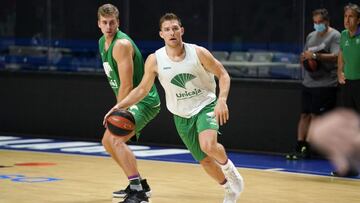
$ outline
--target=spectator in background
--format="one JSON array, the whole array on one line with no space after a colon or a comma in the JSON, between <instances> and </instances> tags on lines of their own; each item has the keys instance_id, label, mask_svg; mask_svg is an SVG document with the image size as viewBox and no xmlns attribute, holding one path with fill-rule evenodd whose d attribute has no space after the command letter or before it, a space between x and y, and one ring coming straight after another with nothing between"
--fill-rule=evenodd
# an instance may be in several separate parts
<instances>
[{"instance_id":1,"label":"spectator in background","mask_svg":"<svg viewBox=\"0 0 360 203\"><path fill-rule=\"evenodd\" d=\"M343 106L354 110L358 113L360 113L360 25L360 9L358 5L349 3L348 5L344 7L344 24L345 30L341 32L340 49L338 60L338 80L340 84L341 92L341 101ZM358 175L358 170L354 167L350 166L347 172L343 173L333 172L333 175L350 176L354 176Z\"/></svg>"},{"instance_id":2,"label":"spectator in background","mask_svg":"<svg viewBox=\"0 0 360 203\"><path fill-rule=\"evenodd\" d=\"M290 160L295 160L310 157L310 147L307 140L308 130L312 120L314 117L334 108L336 103L337 81L336 71L337 67L336 63L339 50L340 33L335 29L330 26L330 21L328 11L325 9L317 9L312 12L314 27L315 31L311 32L307 37L303 52L301 54L300 58L304 68L304 72L302 92L302 106L300 118L298 125L297 143L294 152L287 154L286 158Z\"/></svg>"},{"instance_id":3,"label":"spectator in background","mask_svg":"<svg viewBox=\"0 0 360 203\"><path fill-rule=\"evenodd\" d=\"M342 92L341 97L342 103L345 107L353 109L360 113L360 25L360 9L358 5L354 4L348 4L344 9L344 27L346 28L341 34L340 50L338 60L338 78Z\"/></svg>"}]
</instances>

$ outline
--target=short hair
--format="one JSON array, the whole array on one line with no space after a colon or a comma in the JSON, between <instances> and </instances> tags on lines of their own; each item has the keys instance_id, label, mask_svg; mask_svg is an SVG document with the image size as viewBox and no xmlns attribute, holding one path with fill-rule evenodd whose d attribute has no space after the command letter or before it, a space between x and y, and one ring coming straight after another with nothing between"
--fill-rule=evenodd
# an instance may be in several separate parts
<instances>
[{"instance_id":1,"label":"short hair","mask_svg":"<svg viewBox=\"0 0 360 203\"><path fill-rule=\"evenodd\" d=\"M176 14L172 13L167 13L165 14L160 18L159 23L159 27L161 31L161 27L164 21L175 20L177 20L179 23L180 27L182 26L181 21L181 20Z\"/></svg>"},{"instance_id":2,"label":"short hair","mask_svg":"<svg viewBox=\"0 0 360 203\"><path fill-rule=\"evenodd\" d=\"M317 9L312 12L313 16L319 15L321 16L323 20L328 21L330 20L330 17L328 12L327 9L323 8L319 8L321 9Z\"/></svg>"},{"instance_id":3,"label":"short hair","mask_svg":"<svg viewBox=\"0 0 360 203\"><path fill-rule=\"evenodd\" d=\"M346 12L346 10L350 9L356 12L357 14L358 19L360 16L360 7L356 4L350 3L344 7L344 12Z\"/></svg>"},{"instance_id":4,"label":"short hair","mask_svg":"<svg viewBox=\"0 0 360 203\"><path fill-rule=\"evenodd\" d=\"M103 5L98 8L98 12L97 15L98 15L98 19L100 19L100 16L106 17L104 16L110 16L114 15L118 20L119 18L119 12L116 6L115 6L111 4L105 4Z\"/></svg>"}]
</instances>

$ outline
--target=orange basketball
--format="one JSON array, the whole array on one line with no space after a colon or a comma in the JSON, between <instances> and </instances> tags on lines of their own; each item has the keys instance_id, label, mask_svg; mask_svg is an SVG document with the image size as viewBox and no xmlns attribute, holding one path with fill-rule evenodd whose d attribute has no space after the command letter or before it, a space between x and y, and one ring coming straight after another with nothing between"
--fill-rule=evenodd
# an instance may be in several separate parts
<instances>
[{"instance_id":1,"label":"orange basketball","mask_svg":"<svg viewBox=\"0 0 360 203\"><path fill-rule=\"evenodd\" d=\"M113 111L107 118L107 127L110 132L114 135L119 136L124 136L128 135L135 130L135 120L132 114L128 111L127 110L119 109L120 110Z\"/></svg>"}]
</instances>

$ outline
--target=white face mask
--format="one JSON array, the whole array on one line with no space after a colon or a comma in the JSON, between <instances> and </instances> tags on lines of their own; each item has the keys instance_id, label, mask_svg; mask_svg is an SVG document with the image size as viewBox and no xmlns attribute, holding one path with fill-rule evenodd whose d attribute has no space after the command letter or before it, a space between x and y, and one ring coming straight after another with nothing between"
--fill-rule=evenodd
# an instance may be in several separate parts
<instances>
[{"instance_id":1,"label":"white face mask","mask_svg":"<svg viewBox=\"0 0 360 203\"><path fill-rule=\"evenodd\" d=\"M324 23L318 23L320 24L314 23L314 27L315 31L320 32L321 32L325 31L326 27Z\"/></svg>"}]
</instances>

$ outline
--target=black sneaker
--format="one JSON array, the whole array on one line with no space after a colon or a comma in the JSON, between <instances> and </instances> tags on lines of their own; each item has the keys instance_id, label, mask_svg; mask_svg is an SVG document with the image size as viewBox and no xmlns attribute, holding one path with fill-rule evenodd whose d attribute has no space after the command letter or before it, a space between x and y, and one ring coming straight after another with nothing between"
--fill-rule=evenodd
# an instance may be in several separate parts
<instances>
[{"instance_id":1,"label":"black sneaker","mask_svg":"<svg viewBox=\"0 0 360 203\"><path fill-rule=\"evenodd\" d=\"M125 198L124 201L118 202L121 203L149 203L149 200L144 191L144 190L141 191L131 190L130 191Z\"/></svg>"},{"instance_id":2,"label":"black sneaker","mask_svg":"<svg viewBox=\"0 0 360 203\"><path fill-rule=\"evenodd\" d=\"M300 157L300 153L296 152L294 152L286 154L286 159L291 160L298 160Z\"/></svg>"},{"instance_id":3,"label":"black sneaker","mask_svg":"<svg viewBox=\"0 0 360 203\"><path fill-rule=\"evenodd\" d=\"M286 159L291 160L308 159L312 158L311 157L311 154L309 148L310 147L302 146L300 150L300 151L293 152L288 154L286 154Z\"/></svg>"},{"instance_id":4,"label":"black sneaker","mask_svg":"<svg viewBox=\"0 0 360 203\"><path fill-rule=\"evenodd\" d=\"M116 198L125 198L131 191L130 186L129 184L126 188L118 191L113 192L113 197ZM145 193L148 198L152 197L151 196L151 190L148 184L146 179L142 179L141 182L141 184Z\"/></svg>"}]
</instances>

